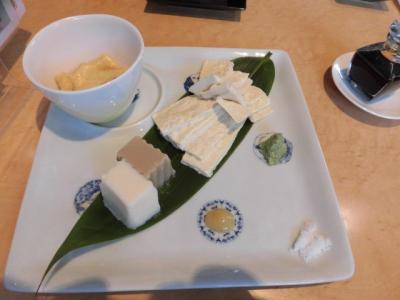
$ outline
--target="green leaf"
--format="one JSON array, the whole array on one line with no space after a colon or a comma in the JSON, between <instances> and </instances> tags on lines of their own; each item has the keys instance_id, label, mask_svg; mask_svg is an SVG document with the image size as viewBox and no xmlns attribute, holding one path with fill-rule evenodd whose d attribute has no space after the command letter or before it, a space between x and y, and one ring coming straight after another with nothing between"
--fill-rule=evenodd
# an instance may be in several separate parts
<instances>
[{"instance_id":1,"label":"green leaf","mask_svg":"<svg viewBox=\"0 0 400 300\"><path fill-rule=\"evenodd\" d=\"M163 138L155 126L154 126L145 134L144 139L169 156L176 173L175 177L167 184L158 190L159 201L161 209L159 213L149 220L143 225L133 230L127 228L111 214L109 210L104 206L101 195L98 195L94 201L81 216L65 240L59 248L50 262L45 272L39 285L38 290L47 274L57 261L67 254L72 251L87 246L107 242L131 235L143 230L162 220L175 211L187 201L208 182L209 178L202 176L192 169L180 163L183 152L175 148ZM275 77L275 70L273 62L269 58L272 53L268 53L265 57L243 57L233 60L235 70L239 70L250 74L254 84L269 94ZM238 146L252 126L251 122L247 121L239 132L232 146L213 174L218 171Z\"/></svg>"}]
</instances>

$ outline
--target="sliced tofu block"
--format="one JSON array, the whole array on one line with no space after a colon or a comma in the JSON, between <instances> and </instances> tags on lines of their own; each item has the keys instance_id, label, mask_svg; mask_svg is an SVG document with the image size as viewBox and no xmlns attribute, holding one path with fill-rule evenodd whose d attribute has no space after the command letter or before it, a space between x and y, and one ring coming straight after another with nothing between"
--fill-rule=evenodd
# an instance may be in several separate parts
<instances>
[{"instance_id":1,"label":"sliced tofu block","mask_svg":"<svg viewBox=\"0 0 400 300\"><path fill-rule=\"evenodd\" d=\"M230 71L232 72L227 72L225 76L224 77L220 79L221 83L229 84L229 85L233 87L237 90L242 94L251 86L253 82L248 76L250 74L238 71Z\"/></svg>"},{"instance_id":2,"label":"sliced tofu block","mask_svg":"<svg viewBox=\"0 0 400 300\"><path fill-rule=\"evenodd\" d=\"M219 117L217 122L202 135L198 137L195 141L186 146L186 150L189 154L193 155L201 159L206 158L210 152L213 152L215 145L223 139L227 135L233 132L237 127L242 126L242 124L238 124L234 121L231 118L228 114L224 112L223 116Z\"/></svg>"},{"instance_id":3,"label":"sliced tofu block","mask_svg":"<svg viewBox=\"0 0 400 300\"><path fill-rule=\"evenodd\" d=\"M268 97L264 92L264 91L259 88L254 86L250 86L244 94L243 100L244 101L240 103L248 110L251 115L264 108L270 104L269 98Z\"/></svg>"},{"instance_id":4,"label":"sliced tofu block","mask_svg":"<svg viewBox=\"0 0 400 300\"><path fill-rule=\"evenodd\" d=\"M216 101L232 119L237 123L241 123L245 121L249 116L249 114L246 108L245 108L240 104L236 102L228 100L226 100L221 97L216 97Z\"/></svg>"},{"instance_id":5,"label":"sliced tofu block","mask_svg":"<svg viewBox=\"0 0 400 300\"><path fill-rule=\"evenodd\" d=\"M119 161L115 166L102 176L102 182L100 186L105 206L111 211L114 216L129 228L134 229L142 225L153 216L160 211L157 191L152 182L148 180L125 161Z\"/></svg>"},{"instance_id":6,"label":"sliced tofu block","mask_svg":"<svg viewBox=\"0 0 400 300\"><path fill-rule=\"evenodd\" d=\"M204 99L212 99L220 96L220 97L241 103L243 98L240 92L233 87L227 83L222 83L224 84L217 84L213 85L207 90L198 94L198 95Z\"/></svg>"},{"instance_id":7,"label":"sliced tofu block","mask_svg":"<svg viewBox=\"0 0 400 300\"><path fill-rule=\"evenodd\" d=\"M214 84L216 85L212 85L209 89L198 94L201 98L206 99L211 99L221 95L229 92L229 89L228 85L222 84Z\"/></svg>"},{"instance_id":8,"label":"sliced tofu block","mask_svg":"<svg viewBox=\"0 0 400 300\"><path fill-rule=\"evenodd\" d=\"M273 112L272 108L269 106L267 106L262 109L252 114L250 117L251 122L255 123L263 119L269 115L269 114Z\"/></svg>"},{"instance_id":9,"label":"sliced tofu block","mask_svg":"<svg viewBox=\"0 0 400 300\"><path fill-rule=\"evenodd\" d=\"M214 102L213 112L205 117L199 121L191 124L191 125L184 127L179 130L174 131L167 136L167 141L168 140L178 148L184 151L186 151L188 145L194 142L198 138L211 128L218 122L219 118L223 116L226 112L218 104ZM198 101L203 101L202 99Z\"/></svg>"},{"instance_id":10,"label":"sliced tofu block","mask_svg":"<svg viewBox=\"0 0 400 300\"><path fill-rule=\"evenodd\" d=\"M201 159L188 153L185 153L181 161L181 163L190 167L197 171L200 174L207 177L211 177L215 169L221 161L228 151L232 145L241 127L241 126L235 130L226 135L215 144L212 146L208 147L208 151Z\"/></svg>"},{"instance_id":11,"label":"sliced tofu block","mask_svg":"<svg viewBox=\"0 0 400 300\"><path fill-rule=\"evenodd\" d=\"M224 138L229 137L236 134L237 129L242 127L244 123L236 123L224 110L224 114L218 118L218 121L202 135L197 138L194 142L189 144L186 148L186 151L190 154L200 159L204 159L208 157L208 155L217 149L217 144L224 140Z\"/></svg>"},{"instance_id":12,"label":"sliced tofu block","mask_svg":"<svg viewBox=\"0 0 400 300\"><path fill-rule=\"evenodd\" d=\"M220 78L212 74L201 79L197 82L192 85L189 89L190 92L197 95L198 94L210 88L211 85L215 84L220 82Z\"/></svg>"},{"instance_id":13,"label":"sliced tofu block","mask_svg":"<svg viewBox=\"0 0 400 300\"><path fill-rule=\"evenodd\" d=\"M243 102L243 95L239 90L232 86L228 84L224 84L228 86L227 92L220 95L223 98L229 100L235 101L239 103Z\"/></svg>"},{"instance_id":14,"label":"sliced tofu block","mask_svg":"<svg viewBox=\"0 0 400 300\"><path fill-rule=\"evenodd\" d=\"M209 114L203 114L202 117L198 117L194 122L192 122L186 126L177 129L171 132L167 135L164 135L164 138L171 143L177 148L185 152L185 146L193 140L197 138L198 135L202 134L203 131L207 130L213 117L212 113Z\"/></svg>"},{"instance_id":15,"label":"sliced tofu block","mask_svg":"<svg viewBox=\"0 0 400 300\"><path fill-rule=\"evenodd\" d=\"M172 167L171 162L168 156L139 137L134 137L131 141L124 146L117 154L117 160L121 160L123 159L128 162L131 166L148 179L152 181L155 187L160 187L176 173Z\"/></svg>"},{"instance_id":16,"label":"sliced tofu block","mask_svg":"<svg viewBox=\"0 0 400 300\"><path fill-rule=\"evenodd\" d=\"M207 177L211 177L213 174L213 172L217 165L216 160L214 161L211 160L207 161L201 160L192 155L188 153L185 153L182 158L181 163L193 169L198 173L202 175Z\"/></svg>"},{"instance_id":17,"label":"sliced tofu block","mask_svg":"<svg viewBox=\"0 0 400 300\"><path fill-rule=\"evenodd\" d=\"M213 113L213 107L216 103L213 101L201 101L195 96L189 96L177 101L163 109L153 115L153 119L155 123L163 135L164 137L174 131L194 123L199 119L203 118L205 115Z\"/></svg>"},{"instance_id":18,"label":"sliced tofu block","mask_svg":"<svg viewBox=\"0 0 400 300\"><path fill-rule=\"evenodd\" d=\"M205 60L202 65L202 67L200 73L200 79L201 79L209 75L213 74L219 77L223 77L227 72L233 71L233 66L234 66L233 62L232 62L228 60Z\"/></svg>"}]
</instances>

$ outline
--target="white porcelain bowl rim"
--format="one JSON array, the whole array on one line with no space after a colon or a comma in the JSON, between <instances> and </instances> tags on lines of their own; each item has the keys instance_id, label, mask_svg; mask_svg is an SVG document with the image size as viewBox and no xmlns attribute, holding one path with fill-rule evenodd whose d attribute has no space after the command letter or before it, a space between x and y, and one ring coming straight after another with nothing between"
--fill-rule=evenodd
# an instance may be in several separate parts
<instances>
[{"instance_id":1,"label":"white porcelain bowl rim","mask_svg":"<svg viewBox=\"0 0 400 300\"><path fill-rule=\"evenodd\" d=\"M49 24L43 28L38 32L35 35L29 43L24 52L23 59L23 68L24 72L30 81L34 83L37 86L44 90L61 94L80 94L88 93L95 90L98 90L106 86L112 85L115 81L122 77L125 77L129 71L133 69L138 64L141 59L143 55L144 49L144 42L142 36L140 32L133 24L126 20L122 18L116 16L105 14L88 14L86 15L80 15L67 17L53 22ZM66 91L60 90L46 86L37 81L27 68L26 55L30 49L34 44L40 35L44 34L48 30L53 27L61 23L67 22L78 19L82 19L84 18L106 18L113 19L126 25L134 32L136 33L139 39L140 45L140 50L134 62L121 75L116 78L101 85L86 89L82 90L70 91Z\"/></svg>"}]
</instances>

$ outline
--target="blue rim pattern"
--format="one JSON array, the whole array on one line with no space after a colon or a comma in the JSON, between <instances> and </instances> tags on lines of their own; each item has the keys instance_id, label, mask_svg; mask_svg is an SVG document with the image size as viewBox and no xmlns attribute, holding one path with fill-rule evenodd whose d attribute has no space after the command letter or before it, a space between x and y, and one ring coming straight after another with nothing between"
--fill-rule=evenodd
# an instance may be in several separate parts
<instances>
[{"instance_id":1,"label":"blue rim pattern","mask_svg":"<svg viewBox=\"0 0 400 300\"><path fill-rule=\"evenodd\" d=\"M135 94L133 99L131 103L133 103L139 99L140 95L140 89L137 89L136 94Z\"/></svg>"},{"instance_id":2,"label":"blue rim pattern","mask_svg":"<svg viewBox=\"0 0 400 300\"><path fill-rule=\"evenodd\" d=\"M186 81L185 79L183 86L184 84L184 88L186 92L189 92L189 88L195 83L199 80L199 74L193 74L186 78Z\"/></svg>"},{"instance_id":3,"label":"blue rim pattern","mask_svg":"<svg viewBox=\"0 0 400 300\"><path fill-rule=\"evenodd\" d=\"M225 200L214 200L205 204L200 210L198 216L197 224L202 234L209 240L218 244L226 243L236 239L243 229L243 219L242 215L238 209L235 205ZM204 219L207 213L212 210L217 208L221 208L225 209L231 213L235 218L235 226L232 231L225 233L219 233L212 230L205 225Z\"/></svg>"},{"instance_id":4,"label":"blue rim pattern","mask_svg":"<svg viewBox=\"0 0 400 300\"><path fill-rule=\"evenodd\" d=\"M74 201L74 206L77 213L79 214L83 213L88 206L92 203L95 197L99 192L100 194L100 185L101 181L100 179L96 179L88 182L80 188L75 196Z\"/></svg>"}]
</instances>

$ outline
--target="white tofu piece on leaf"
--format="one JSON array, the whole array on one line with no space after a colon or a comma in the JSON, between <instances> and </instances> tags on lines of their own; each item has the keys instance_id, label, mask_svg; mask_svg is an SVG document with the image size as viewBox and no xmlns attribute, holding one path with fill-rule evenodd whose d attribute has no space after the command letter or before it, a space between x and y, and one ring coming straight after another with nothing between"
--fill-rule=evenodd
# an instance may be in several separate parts
<instances>
[{"instance_id":1,"label":"white tofu piece on leaf","mask_svg":"<svg viewBox=\"0 0 400 300\"><path fill-rule=\"evenodd\" d=\"M204 118L205 116L213 113L213 107L216 103L213 101L201 101L195 96L189 96L177 101L163 109L153 115L153 120L163 135L164 137L168 135L174 131L190 125Z\"/></svg>"},{"instance_id":2,"label":"white tofu piece on leaf","mask_svg":"<svg viewBox=\"0 0 400 300\"><path fill-rule=\"evenodd\" d=\"M148 220L160 211L160 206L158 200L158 193L151 181L147 179L132 167L128 162L121 160L115 166L102 176L102 182L100 186L105 206L111 211L114 216L130 229L134 229L142 225Z\"/></svg>"},{"instance_id":3,"label":"white tofu piece on leaf","mask_svg":"<svg viewBox=\"0 0 400 300\"><path fill-rule=\"evenodd\" d=\"M229 85L236 89L240 94L242 94L251 86L253 82L248 76L250 74L239 71L232 71L227 73L224 77L220 79L221 82Z\"/></svg>"},{"instance_id":4,"label":"white tofu piece on leaf","mask_svg":"<svg viewBox=\"0 0 400 300\"><path fill-rule=\"evenodd\" d=\"M207 177L211 177L213 174L213 172L218 164L217 160L207 160L209 161L201 160L188 153L185 153L182 158L181 163L193 169L198 173L202 175Z\"/></svg>"},{"instance_id":5,"label":"white tofu piece on leaf","mask_svg":"<svg viewBox=\"0 0 400 300\"><path fill-rule=\"evenodd\" d=\"M224 84L217 84L213 85L207 90L198 94L198 95L204 99L210 99L218 97L220 97L241 103L243 101L241 93L236 89L234 87L227 83L222 83Z\"/></svg>"},{"instance_id":6,"label":"white tofu piece on leaf","mask_svg":"<svg viewBox=\"0 0 400 300\"><path fill-rule=\"evenodd\" d=\"M248 78L248 74L238 71L230 71L222 78L221 78L213 74L207 76L201 79L188 90L204 99L211 99L220 96L227 99L239 102L243 96L243 92L247 90L252 84L252 80Z\"/></svg>"},{"instance_id":7,"label":"white tofu piece on leaf","mask_svg":"<svg viewBox=\"0 0 400 300\"><path fill-rule=\"evenodd\" d=\"M229 150L233 143L241 127L241 126L236 129L228 134L227 134L215 144L213 146L209 146L207 151L201 159L188 153L185 153L181 161L181 163L188 166L192 168L200 174L207 177L211 177L214 171L223 158Z\"/></svg>"},{"instance_id":8,"label":"white tofu piece on leaf","mask_svg":"<svg viewBox=\"0 0 400 300\"><path fill-rule=\"evenodd\" d=\"M224 60L220 59L222 60L205 60L202 65L202 67L200 73L200 79L201 79L209 75L213 74L219 77L222 77L227 73L234 70L233 69L234 65L232 61L228 60Z\"/></svg>"},{"instance_id":9,"label":"white tofu piece on leaf","mask_svg":"<svg viewBox=\"0 0 400 300\"><path fill-rule=\"evenodd\" d=\"M225 93L219 96L223 97L222 98L238 102L239 103L243 102L243 96L241 92L239 90L232 86L228 84L224 84L228 86L228 91Z\"/></svg>"},{"instance_id":10,"label":"white tofu piece on leaf","mask_svg":"<svg viewBox=\"0 0 400 300\"><path fill-rule=\"evenodd\" d=\"M192 85L189 89L190 92L197 95L202 92L208 90L213 84L220 83L220 81L219 77L218 77L213 74L211 74L201 79L197 82Z\"/></svg>"},{"instance_id":11,"label":"white tofu piece on leaf","mask_svg":"<svg viewBox=\"0 0 400 300\"><path fill-rule=\"evenodd\" d=\"M170 133L166 138L174 144L178 148L184 151L186 151L188 145L193 142L211 128L217 123L220 117L222 117L225 112L222 107L221 107L214 101L213 109L213 113L205 115L202 119L200 119L196 122L188 126L183 127ZM198 101L204 101L203 99Z\"/></svg>"},{"instance_id":12,"label":"white tofu piece on leaf","mask_svg":"<svg viewBox=\"0 0 400 300\"><path fill-rule=\"evenodd\" d=\"M211 99L221 95L229 92L229 86L224 84L213 84L208 90L201 92L198 94L201 98L206 99Z\"/></svg>"},{"instance_id":13,"label":"white tofu piece on leaf","mask_svg":"<svg viewBox=\"0 0 400 300\"><path fill-rule=\"evenodd\" d=\"M240 104L236 102L228 100L226 100L221 97L217 97L216 101L232 119L237 123L241 123L245 121L249 116L249 114L246 108L245 108Z\"/></svg>"},{"instance_id":14,"label":"white tofu piece on leaf","mask_svg":"<svg viewBox=\"0 0 400 300\"><path fill-rule=\"evenodd\" d=\"M269 105L258 111L252 114L250 117L251 122L255 123L265 118L274 111L272 109Z\"/></svg>"},{"instance_id":15,"label":"white tofu piece on leaf","mask_svg":"<svg viewBox=\"0 0 400 300\"><path fill-rule=\"evenodd\" d=\"M189 154L196 156L201 159L207 158L211 153L215 151L216 145L228 135L232 134L237 128L242 126L242 124L238 124L224 111L222 116L218 118L218 121L203 134L191 143L187 145L186 150Z\"/></svg>"},{"instance_id":16,"label":"white tofu piece on leaf","mask_svg":"<svg viewBox=\"0 0 400 300\"><path fill-rule=\"evenodd\" d=\"M270 101L268 96L264 93L264 91L259 88L255 86L250 86L246 91L244 94L243 100L241 103L249 112L251 115L261 110L270 105Z\"/></svg>"}]
</instances>

